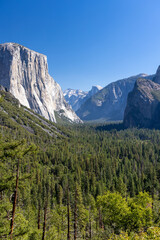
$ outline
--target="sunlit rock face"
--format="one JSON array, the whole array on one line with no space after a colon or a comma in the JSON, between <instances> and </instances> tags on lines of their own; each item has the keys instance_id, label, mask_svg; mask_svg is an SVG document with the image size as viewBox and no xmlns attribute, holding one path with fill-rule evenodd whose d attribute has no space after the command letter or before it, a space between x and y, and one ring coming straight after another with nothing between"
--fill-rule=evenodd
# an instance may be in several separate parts
<instances>
[{"instance_id":1,"label":"sunlit rock face","mask_svg":"<svg viewBox=\"0 0 160 240\"><path fill-rule=\"evenodd\" d=\"M10 92L19 100L21 104L33 110L37 113L52 121L56 122L55 112L71 121L76 122L82 122L71 108L66 102L64 98L63 93L59 84L55 82L53 78L49 75L48 70L47 57L44 55L31 50L21 45L13 43L7 43L3 44L0 44L0 85L4 86Z\"/></svg>"}]
</instances>

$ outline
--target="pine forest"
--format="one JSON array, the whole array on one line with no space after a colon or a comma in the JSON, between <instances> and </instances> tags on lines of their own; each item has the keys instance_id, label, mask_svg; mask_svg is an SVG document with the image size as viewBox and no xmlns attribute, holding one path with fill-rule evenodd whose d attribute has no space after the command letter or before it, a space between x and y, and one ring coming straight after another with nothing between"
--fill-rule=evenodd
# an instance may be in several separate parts
<instances>
[{"instance_id":1,"label":"pine forest","mask_svg":"<svg viewBox=\"0 0 160 240\"><path fill-rule=\"evenodd\" d=\"M18 106L18 102L8 94L1 93L0 104L1 113L0 122L0 239L33 240L67 240L90 239L94 240L119 239L160 239L160 131L152 129L123 129L122 123L112 124L90 124L68 125L64 123L54 124L35 114L26 108Z\"/></svg>"}]
</instances>

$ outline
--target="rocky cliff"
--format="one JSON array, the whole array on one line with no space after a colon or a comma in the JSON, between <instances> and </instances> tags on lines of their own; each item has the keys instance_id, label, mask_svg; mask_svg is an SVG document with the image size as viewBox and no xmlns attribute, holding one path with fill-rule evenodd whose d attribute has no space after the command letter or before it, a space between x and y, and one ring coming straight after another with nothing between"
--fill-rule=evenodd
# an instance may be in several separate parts
<instances>
[{"instance_id":1,"label":"rocky cliff","mask_svg":"<svg viewBox=\"0 0 160 240\"><path fill-rule=\"evenodd\" d=\"M81 121L74 112L71 108L66 102L64 98L63 93L60 87L53 79L49 74L48 71L47 57L45 55L38 53L18 44L12 43L6 43L4 44L0 44L0 85L4 86L11 93L19 100L21 104L33 110L37 113L52 121L56 122L55 112L60 116L64 117L70 121L77 122Z\"/></svg>"},{"instance_id":2,"label":"rocky cliff","mask_svg":"<svg viewBox=\"0 0 160 240\"><path fill-rule=\"evenodd\" d=\"M127 127L136 127L155 128L159 128L160 126L160 85L150 80L144 79L138 79L135 84L133 91L129 93L127 101L127 104L124 115L124 126Z\"/></svg>"},{"instance_id":3,"label":"rocky cliff","mask_svg":"<svg viewBox=\"0 0 160 240\"><path fill-rule=\"evenodd\" d=\"M85 102L76 113L83 120L88 121L92 120L97 121L110 121L123 120L124 112L126 106L128 93L133 90L134 85L136 80L140 77L148 78L149 77L145 74L140 74L135 76L124 79L111 83L94 95ZM153 76L150 77L153 78Z\"/></svg>"}]
</instances>

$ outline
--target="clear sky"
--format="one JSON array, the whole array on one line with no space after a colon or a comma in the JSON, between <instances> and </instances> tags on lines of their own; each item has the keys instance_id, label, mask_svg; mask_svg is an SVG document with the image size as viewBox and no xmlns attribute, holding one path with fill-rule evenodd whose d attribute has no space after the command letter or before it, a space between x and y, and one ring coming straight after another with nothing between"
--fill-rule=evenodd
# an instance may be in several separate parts
<instances>
[{"instance_id":1,"label":"clear sky","mask_svg":"<svg viewBox=\"0 0 160 240\"><path fill-rule=\"evenodd\" d=\"M48 58L49 72L54 79L61 85L62 89L70 88L86 90L90 89L92 85L99 85L104 86L113 81L141 73L153 74L160 63L160 0L42 0L0 0L0 42L16 42L36 51L45 54Z\"/></svg>"}]
</instances>

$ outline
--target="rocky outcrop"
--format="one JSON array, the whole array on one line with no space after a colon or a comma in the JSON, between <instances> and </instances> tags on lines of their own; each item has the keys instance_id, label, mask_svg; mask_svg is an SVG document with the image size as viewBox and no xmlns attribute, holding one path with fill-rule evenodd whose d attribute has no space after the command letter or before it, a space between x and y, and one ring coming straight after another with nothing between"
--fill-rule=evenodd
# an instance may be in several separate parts
<instances>
[{"instance_id":1,"label":"rocky outcrop","mask_svg":"<svg viewBox=\"0 0 160 240\"><path fill-rule=\"evenodd\" d=\"M90 98L82 105L78 111L76 111L77 114L82 120L87 121L112 121L123 120L124 112L126 106L128 93L133 90L133 89L135 82L139 77L147 78L149 77L145 74L139 74L139 75L120 80L112 83L108 85ZM153 78L153 76L150 77Z\"/></svg>"},{"instance_id":2,"label":"rocky outcrop","mask_svg":"<svg viewBox=\"0 0 160 240\"><path fill-rule=\"evenodd\" d=\"M154 82L160 84L160 66L159 66L156 73L154 78L153 79Z\"/></svg>"},{"instance_id":3,"label":"rocky outcrop","mask_svg":"<svg viewBox=\"0 0 160 240\"><path fill-rule=\"evenodd\" d=\"M76 111L80 108L82 104L84 104L85 101L92 96L102 89L102 87L100 86L92 86L92 89L90 91L86 91L70 89L65 90L64 93L65 98L68 104L71 105L73 110Z\"/></svg>"},{"instance_id":4,"label":"rocky outcrop","mask_svg":"<svg viewBox=\"0 0 160 240\"><path fill-rule=\"evenodd\" d=\"M127 127L136 127L155 128L159 128L160 126L160 85L150 80L144 79L138 79L135 84L133 91L129 93L127 101L127 104L124 115L124 126Z\"/></svg>"},{"instance_id":5,"label":"rocky outcrop","mask_svg":"<svg viewBox=\"0 0 160 240\"><path fill-rule=\"evenodd\" d=\"M21 104L33 110L37 113L52 121L56 122L55 112L71 121L76 122L81 122L81 121L74 112L71 108L66 102L64 98L63 93L59 85L53 79L49 74L48 71L47 57L45 55L38 53L18 44L12 43L7 43L3 44L0 44L0 85L4 86L11 93L19 100Z\"/></svg>"}]
</instances>

